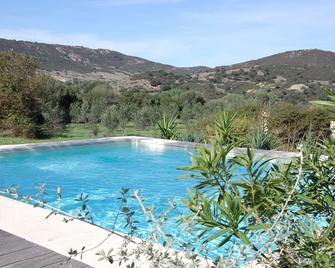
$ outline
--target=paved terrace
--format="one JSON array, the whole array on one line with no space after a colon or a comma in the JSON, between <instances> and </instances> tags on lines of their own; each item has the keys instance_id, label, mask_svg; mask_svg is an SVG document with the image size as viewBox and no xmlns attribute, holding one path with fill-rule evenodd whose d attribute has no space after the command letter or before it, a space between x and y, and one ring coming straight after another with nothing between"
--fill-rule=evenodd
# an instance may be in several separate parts
<instances>
[{"instance_id":1,"label":"paved terrace","mask_svg":"<svg viewBox=\"0 0 335 268\"><path fill-rule=\"evenodd\" d=\"M117 263L111 264L106 261L98 262L97 252L102 249L107 251L111 248L117 249L123 242L122 234L112 233L105 229L77 220L73 220L65 223L62 215L54 215L47 219L48 210L32 206L6 197L0 196L0 231L0 251L0 267L35 267L59 267L57 266L50 266L52 260L57 264L63 264L70 248L80 250L84 245L86 249L95 248L83 255L82 259L78 256L74 258L81 262L73 262L72 267L89 267L87 265L94 267L119 267ZM8 145L0 146L0 153L5 153L19 151L43 149L50 149L60 147L75 146L116 142L131 142L135 144L145 143L146 145L155 147L166 146L187 148L191 149L195 147L195 143L171 141L151 138L137 137L114 137L108 138L76 141L54 142L39 144ZM256 150L257 155L273 158L287 159L297 157L297 153L285 152ZM136 264L142 267L148 267L148 263L143 260L136 260ZM232 155L245 152L243 148L233 150ZM102 241L109 237L102 245L96 246Z\"/></svg>"}]
</instances>

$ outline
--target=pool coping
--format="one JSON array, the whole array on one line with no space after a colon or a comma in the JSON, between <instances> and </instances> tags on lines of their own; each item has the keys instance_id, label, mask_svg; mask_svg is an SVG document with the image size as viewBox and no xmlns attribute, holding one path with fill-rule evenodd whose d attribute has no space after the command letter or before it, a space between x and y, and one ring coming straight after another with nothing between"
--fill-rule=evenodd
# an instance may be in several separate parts
<instances>
[{"instance_id":1,"label":"pool coping","mask_svg":"<svg viewBox=\"0 0 335 268\"><path fill-rule=\"evenodd\" d=\"M94 145L119 142L124 142L141 143L155 146L162 146L184 148L190 149L194 149L198 145L207 147L211 145L207 144L182 141L171 140L167 140L155 138L138 136L119 136L117 137L109 137L92 139L76 140L54 142L38 143L23 144L7 145L0 145L0 153L23 151L31 151L41 149L52 149L56 148L77 146L88 145ZM290 159L298 157L298 153L294 152L267 150L254 149L255 154L256 156L279 159ZM240 148L235 148L230 152L230 156L233 156L246 153L247 149L238 147Z\"/></svg>"}]
</instances>

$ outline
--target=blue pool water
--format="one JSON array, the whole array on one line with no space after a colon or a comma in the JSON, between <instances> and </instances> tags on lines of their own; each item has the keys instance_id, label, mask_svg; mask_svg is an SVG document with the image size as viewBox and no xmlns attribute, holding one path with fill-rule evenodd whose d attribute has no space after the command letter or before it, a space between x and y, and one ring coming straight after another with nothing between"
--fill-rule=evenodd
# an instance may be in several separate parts
<instances>
[{"instance_id":1,"label":"blue pool water","mask_svg":"<svg viewBox=\"0 0 335 268\"><path fill-rule=\"evenodd\" d=\"M185 173L176 169L190 164L189 150L154 146L133 144L129 142L92 145L30 151L0 154L0 180L2 189L12 185L20 185L20 194L31 194L37 192L37 186L46 183L46 194L44 198L50 203L56 205L56 188L61 186L63 207L65 211L70 212L79 206L74 200L81 192L89 195L89 206L93 216L94 223L108 229L112 228L120 204L117 198L121 188L130 188L130 191L139 189L147 207L154 206L160 213L167 208L169 199L177 201L187 196L187 190L196 182L189 180L183 180L176 178ZM145 233L149 229L142 212L138 212L136 218L139 222L140 232ZM116 229L124 232L124 222L119 221Z\"/></svg>"}]
</instances>

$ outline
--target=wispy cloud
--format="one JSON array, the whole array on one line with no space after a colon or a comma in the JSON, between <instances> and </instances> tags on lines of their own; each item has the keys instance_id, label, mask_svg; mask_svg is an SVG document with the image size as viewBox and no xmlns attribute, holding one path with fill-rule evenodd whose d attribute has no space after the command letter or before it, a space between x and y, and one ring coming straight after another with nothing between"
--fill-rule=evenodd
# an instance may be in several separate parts
<instances>
[{"instance_id":1,"label":"wispy cloud","mask_svg":"<svg viewBox=\"0 0 335 268\"><path fill-rule=\"evenodd\" d=\"M35 29L23 29L19 30L5 29L0 29L0 37L10 39L32 41L56 44L73 45L77 46L79 45L91 48L103 48L121 52L130 55L137 56L156 61L167 62L170 57L184 50L188 50L188 46L177 40L167 38L140 40L133 40L125 42L106 39L101 38L93 34L85 33L64 34L60 33L53 33L46 31Z\"/></svg>"}]
</instances>

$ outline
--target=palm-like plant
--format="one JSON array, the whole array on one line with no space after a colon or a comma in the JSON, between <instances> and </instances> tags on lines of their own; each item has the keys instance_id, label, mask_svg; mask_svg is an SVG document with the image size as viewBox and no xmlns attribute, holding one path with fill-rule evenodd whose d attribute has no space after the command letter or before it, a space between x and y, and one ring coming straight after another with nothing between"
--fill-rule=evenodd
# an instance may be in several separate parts
<instances>
[{"instance_id":1,"label":"palm-like plant","mask_svg":"<svg viewBox=\"0 0 335 268\"><path fill-rule=\"evenodd\" d=\"M227 145L237 141L239 136L238 133L235 121L235 114L231 115L228 111L224 110L220 115L218 115L214 123L215 135L222 145Z\"/></svg>"},{"instance_id":2,"label":"palm-like plant","mask_svg":"<svg viewBox=\"0 0 335 268\"><path fill-rule=\"evenodd\" d=\"M277 144L273 136L269 133L267 133L263 131L258 130L249 137L249 144L252 148L259 149L270 150L276 148Z\"/></svg>"},{"instance_id":3,"label":"palm-like plant","mask_svg":"<svg viewBox=\"0 0 335 268\"><path fill-rule=\"evenodd\" d=\"M177 117L178 116L174 115L171 117L170 117L165 113L164 113L161 120L157 123L161 133L160 137L163 139L167 139L172 140L170 139L175 139L177 135L176 131L177 125Z\"/></svg>"}]
</instances>

